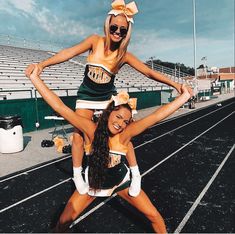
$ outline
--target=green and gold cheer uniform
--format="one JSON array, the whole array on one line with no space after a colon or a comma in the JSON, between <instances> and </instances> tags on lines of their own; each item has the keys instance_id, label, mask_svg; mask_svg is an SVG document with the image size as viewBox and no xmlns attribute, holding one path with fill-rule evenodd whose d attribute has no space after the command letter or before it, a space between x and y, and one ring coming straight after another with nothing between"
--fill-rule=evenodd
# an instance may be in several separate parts
<instances>
[{"instance_id":1,"label":"green and gold cheer uniform","mask_svg":"<svg viewBox=\"0 0 235 234\"><path fill-rule=\"evenodd\" d=\"M110 153L109 151L110 162L108 166L109 167L105 169L105 180L101 187L98 189L94 190L93 188L89 188L89 190L88 194L92 196L103 197L110 196L115 192L122 190L130 186L130 170L125 163L125 158L127 151L128 151L127 146L122 145L119 140L120 133L112 137L109 138L109 143ZM85 151L88 158L91 151L91 145L85 145ZM85 170L85 179L88 184L89 184L88 175L89 168L88 166ZM92 159L88 159L88 161L90 160Z\"/></svg>"},{"instance_id":2,"label":"green and gold cheer uniform","mask_svg":"<svg viewBox=\"0 0 235 234\"><path fill-rule=\"evenodd\" d=\"M104 38L100 38L97 43L97 47L87 58L87 63L85 69L84 75L84 79L79 89L77 94L78 98L76 102L76 109L105 109L110 100L111 96L116 94L116 89L114 85L115 73L111 71L115 66L116 57L118 52L116 51L107 56L104 56Z\"/></svg>"}]
</instances>

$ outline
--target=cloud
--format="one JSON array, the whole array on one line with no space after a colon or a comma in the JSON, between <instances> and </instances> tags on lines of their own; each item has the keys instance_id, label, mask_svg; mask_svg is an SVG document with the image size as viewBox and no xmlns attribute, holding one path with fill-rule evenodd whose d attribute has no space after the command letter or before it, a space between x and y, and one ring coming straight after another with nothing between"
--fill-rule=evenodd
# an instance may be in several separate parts
<instances>
[{"instance_id":1,"label":"cloud","mask_svg":"<svg viewBox=\"0 0 235 234\"><path fill-rule=\"evenodd\" d=\"M56 40L58 36L62 38L68 36L75 36L83 37L92 33L97 33L99 28L94 29L86 23L86 24L82 23L81 21L77 19L75 20L63 17L59 12L51 10L41 5L37 5L36 0L8 0L4 1L0 1L0 7L1 11L4 11L11 15L25 17L20 19L20 21L25 22L24 18L30 18L29 25L26 27L30 28L35 27L34 33L40 29L47 33L47 38L53 39L54 36ZM54 13L57 12L58 16Z\"/></svg>"},{"instance_id":2,"label":"cloud","mask_svg":"<svg viewBox=\"0 0 235 234\"><path fill-rule=\"evenodd\" d=\"M188 66L193 66L194 62L194 46L192 37L175 37L173 38L162 36L162 33L157 33L153 31L147 31L143 30L143 31L136 32L134 33L129 47L129 51L134 53L137 57L144 61L148 60L150 57L154 56L162 61L177 62L183 63ZM217 38L197 37L197 65L201 64L201 58L206 55L208 59L208 66L215 66L219 67L228 65L233 67L234 61L234 45L233 38L226 40L221 38Z\"/></svg>"},{"instance_id":3,"label":"cloud","mask_svg":"<svg viewBox=\"0 0 235 234\"><path fill-rule=\"evenodd\" d=\"M33 0L7 0L7 2L8 2L12 5L17 9L23 11L23 12L33 14L33 11L36 5L35 1Z\"/></svg>"},{"instance_id":4,"label":"cloud","mask_svg":"<svg viewBox=\"0 0 235 234\"><path fill-rule=\"evenodd\" d=\"M29 14L33 14L33 10L34 10L36 4L34 0L6 0L0 2L0 11L4 11L9 14L14 16L18 16L22 15L26 17L30 16L29 15Z\"/></svg>"},{"instance_id":5,"label":"cloud","mask_svg":"<svg viewBox=\"0 0 235 234\"><path fill-rule=\"evenodd\" d=\"M228 40L222 39L212 39L214 40L207 38L199 38L197 41L197 59L198 63L201 63L201 59L204 55L205 56L207 57L207 61L209 66L215 66L219 67L224 66L234 66L234 40L232 39Z\"/></svg>"},{"instance_id":6,"label":"cloud","mask_svg":"<svg viewBox=\"0 0 235 234\"><path fill-rule=\"evenodd\" d=\"M142 30L144 31L137 32L133 37L133 43L131 42L130 46L130 50L135 51L135 53L139 55L140 57L145 59L145 60L152 56L155 56L159 58L166 54L171 53L174 51L183 50L187 49L192 48L193 45L192 38L187 38L175 37L174 39L169 37L161 36L163 34L160 32L157 33L149 30L147 31Z\"/></svg>"},{"instance_id":7,"label":"cloud","mask_svg":"<svg viewBox=\"0 0 235 234\"><path fill-rule=\"evenodd\" d=\"M92 33L103 34L103 23L110 6L111 0L102 0L97 1L91 0L59 0L55 1L41 0L0 0L0 23L1 21L0 33L7 34L27 38L34 41L52 41L55 43L63 44L62 47L68 47L80 41ZM180 62L193 65L192 12L192 2L187 0L147 0L136 0L138 6L140 11L136 16L132 38L129 49L142 60L146 60L151 56L155 56L160 59L165 61ZM234 61L233 51L234 47L232 43L234 32L234 0L222 0L218 1L210 0L205 1L197 1L197 28L198 53L199 63L201 56L208 56L208 63L220 63Z\"/></svg>"},{"instance_id":8,"label":"cloud","mask_svg":"<svg viewBox=\"0 0 235 234\"><path fill-rule=\"evenodd\" d=\"M34 16L39 24L39 26L43 29L48 33L55 36L55 35L62 36L78 35L83 36L87 34L87 32L91 32L93 31L92 27L90 27L87 25L83 25L81 22L72 20L65 20L61 17L58 17L52 13L49 9L45 8L42 8L42 10L38 11Z\"/></svg>"},{"instance_id":9,"label":"cloud","mask_svg":"<svg viewBox=\"0 0 235 234\"><path fill-rule=\"evenodd\" d=\"M0 11L6 12L7 13L11 15L16 15L16 13L14 9L13 10L12 6L10 6L8 1L0 1Z\"/></svg>"}]
</instances>

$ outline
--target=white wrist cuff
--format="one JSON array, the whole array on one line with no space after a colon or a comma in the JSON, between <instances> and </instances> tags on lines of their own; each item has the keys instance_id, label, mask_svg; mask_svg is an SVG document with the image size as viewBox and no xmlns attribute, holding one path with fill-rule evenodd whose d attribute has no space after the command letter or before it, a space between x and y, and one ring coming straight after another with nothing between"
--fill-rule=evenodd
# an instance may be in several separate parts
<instances>
[{"instance_id":1,"label":"white wrist cuff","mask_svg":"<svg viewBox=\"0 0 235 234\"><path fill-rule=\"evenodd\" d=\"M73 172L74 176L78 174L80 175L82 171L82 167L81 166L79 167L73 167Z\"/></svg>"},{"instance_id":2,"label":"white wrist cuff","mask_svg":"<svg viewBox=\"0 0 235 234\"><path fill-rule=\"evenodd\" d=\"M136 166L130 167L130 169L133 177L134 176L139 176L140 174L139 169L137 164Z\"/></svg>"}]
</instances>

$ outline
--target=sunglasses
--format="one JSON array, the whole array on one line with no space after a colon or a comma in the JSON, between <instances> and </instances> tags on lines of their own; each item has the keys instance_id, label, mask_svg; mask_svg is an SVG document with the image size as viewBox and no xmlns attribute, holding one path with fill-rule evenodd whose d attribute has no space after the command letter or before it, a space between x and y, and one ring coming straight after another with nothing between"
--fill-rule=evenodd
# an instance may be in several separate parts
<instances>
[{"instance_id":1,"label":"sunglasses","mask_svg":"<svg viewBox=\"0 0 235 234\"><path fill-rule=\"evenodd\" d=\"M118 27L120 32L119 35L122 37L126 36L128 30L126 29L128 28L122 27L124 26L119 27L116 25L110 25L110 33L113 34L118 30Z\"/></svg>"}]
</instances>

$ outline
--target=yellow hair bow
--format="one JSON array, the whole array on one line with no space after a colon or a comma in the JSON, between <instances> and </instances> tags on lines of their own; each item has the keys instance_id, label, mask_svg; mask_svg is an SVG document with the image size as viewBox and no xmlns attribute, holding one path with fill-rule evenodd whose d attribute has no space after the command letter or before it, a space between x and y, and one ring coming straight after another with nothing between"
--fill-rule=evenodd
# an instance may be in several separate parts
<instances>
[{"instance_id":1,"label":"yellow hair bow","mask_svg":"<svg viewBox=\"0 0 235 234\"><path fill-rule=\"evenodd\" d=\"M133 115L134 114L138 112L136 111L137 103L137 98L129 98L129 94L125 91L122 91L118 93L117 96L112 96L111 100L114 101L114 105L117 106L124 104L128 104L132 110Z\"/></svg>"},{"instance_id":2,"label":"yellow hair bow","mask_svg":"<svg viewBox=\"0 0 235 234\"><path fill-rule=\"evenodd\" d=\"M112 9L108 14L116 15L123 14L126 16L128 22L130 22L134 23L133 18L133 17L138 11L137 7L134 1L130 3L127 4L126 5L124 0L116 0L111 4L112 8Z\"/></svg>"}]
</instances>

